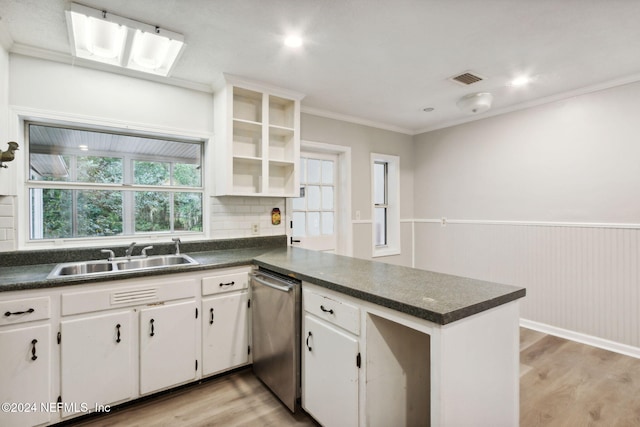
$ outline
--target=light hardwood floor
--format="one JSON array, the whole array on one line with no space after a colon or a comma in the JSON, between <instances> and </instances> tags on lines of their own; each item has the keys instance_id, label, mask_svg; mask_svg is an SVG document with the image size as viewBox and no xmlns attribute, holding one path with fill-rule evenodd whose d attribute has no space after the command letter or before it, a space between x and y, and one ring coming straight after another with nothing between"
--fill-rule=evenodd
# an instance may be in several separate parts
<instances>
[{"instance_id":1,"label":"light hardwood floor","mask_svg":"<svg viewBox=\"0 0 640 427\"><path fill-rule=\"evenodd\" d=\"M630 357L530 330L521 328L521 345L520 360L521 366L520 389L520 426L525 427L543 426L574 427L580 426L633 427L640 426L640 359Z\"/></svg>"},{"instance_id":2,"label":"light hardwood floor","mask_svg":"<svg viewBox=\"0 0 640 427\"><path fill-rule=\"evenodd\" d=\"M520 341L520 360L521 364L520 393L520 427L552 426L565 427L599 426L614 427L640 427L640 360L526 329L521 328ZM227 427L246 426L316 426L313 420L303 412L292 415L247 369L133 405L116 412L96 418L87 419L74 423L74 427L116 426L121 427L143 427L176 426L192 427L211 426Z\"/></svg>"}]
</instances>

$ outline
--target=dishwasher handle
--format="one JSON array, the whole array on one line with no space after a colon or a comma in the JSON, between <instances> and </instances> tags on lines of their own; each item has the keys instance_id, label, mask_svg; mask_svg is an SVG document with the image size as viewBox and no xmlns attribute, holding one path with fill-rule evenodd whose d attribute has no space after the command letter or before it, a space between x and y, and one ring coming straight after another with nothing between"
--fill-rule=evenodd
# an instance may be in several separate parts
<instances>
[{"instance_id":1,"label":"dishwasher handle","mask_svg":"<svg viewBox=\"0 0 640 427\"><path fill-rule=\"evenodd\" d=\"M289 292L293 289L293 285L280 285L268 282L260 278L265 276L260 276L257 274L253 274L252 276L255 281L265 286L266 286L285 292Z\"/></svg>"}]
</instances>

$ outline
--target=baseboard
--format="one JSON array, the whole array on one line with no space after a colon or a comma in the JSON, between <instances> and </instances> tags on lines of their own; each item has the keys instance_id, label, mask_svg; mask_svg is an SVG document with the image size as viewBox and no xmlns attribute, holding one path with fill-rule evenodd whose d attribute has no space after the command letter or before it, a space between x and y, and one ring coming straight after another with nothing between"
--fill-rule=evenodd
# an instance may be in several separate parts
<instances>
[{"instance_id":1,"label":"baseboard","mask_svg":"<svg viewBox=\"0 0 640 427\"><path fill-rule=\"evenodd\" d=\"M541 323L520 318L520 326L566 339L614 352L640 359L640 348L623 344L593 336L572 331Z\"/></svg>"}]
</instances>

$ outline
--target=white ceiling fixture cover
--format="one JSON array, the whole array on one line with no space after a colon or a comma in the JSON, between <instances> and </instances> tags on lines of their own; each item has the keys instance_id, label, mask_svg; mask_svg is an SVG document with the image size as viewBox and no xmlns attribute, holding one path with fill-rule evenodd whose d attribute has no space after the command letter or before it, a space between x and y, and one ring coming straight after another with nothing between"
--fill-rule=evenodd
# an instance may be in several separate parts
<instances>
[{"instance_id":1,"label":"white ceiling fixture cover","mask_svg":"<svg viewBox=\"0 0 640 427\"><path fill-rule=\"evenodd\" d=\"M71 44L72 54L76 57L163 76L168 76L184 48L184 39L182 35L161 28L118 16L107 12L77 4L72 2L66 12L68 31Z\"/></svg>"}]
</instances>

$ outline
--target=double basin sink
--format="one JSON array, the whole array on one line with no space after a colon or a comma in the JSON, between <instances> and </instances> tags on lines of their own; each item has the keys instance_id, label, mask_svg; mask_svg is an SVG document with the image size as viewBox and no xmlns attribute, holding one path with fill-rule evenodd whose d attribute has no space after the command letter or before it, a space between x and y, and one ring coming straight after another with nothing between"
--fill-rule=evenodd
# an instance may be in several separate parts
<instances>
[{"instance_id":1,"label":"double basin sink","mask_svg":"<svg viewBox=\"0 0 640 427\"><path fill-rule=\"evenodd\" d=\"M95 260L58 264L46 278L51 279L78 276L118 273L119 272L130 272L164 268L173 266L184 265L197 265L199 263L187 255L183 254L177 254L173 255L157 255L140 257L118 258L106 260Z\"/></svg>"}]
</instances>

